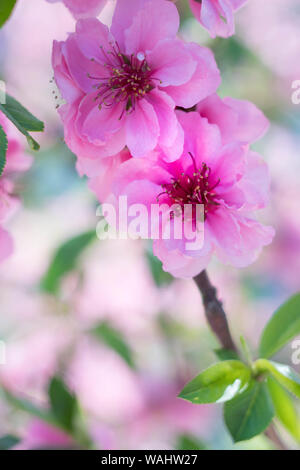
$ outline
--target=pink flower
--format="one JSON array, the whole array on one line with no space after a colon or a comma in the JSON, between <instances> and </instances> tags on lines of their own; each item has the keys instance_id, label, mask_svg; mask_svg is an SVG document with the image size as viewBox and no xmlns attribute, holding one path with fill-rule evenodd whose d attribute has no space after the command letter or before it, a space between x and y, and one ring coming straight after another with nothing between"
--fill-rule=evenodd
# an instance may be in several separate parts
<instances>
[{"instance_id":1,"label":"pink flower","mask_svg":"<svg viewBox=\"0 0 300 470\"><path fill-rule=\"evenodd\" d=\"M31 157L24 154L23 151L23 147L17 130L0 111L0 125L6 133L8 141L8 147L6 157L6 163L3 174L0 177L0 262L2 261L12 254L13 248L13 242L7 231L2 228L2 224L6 222L19 205L19 199L14 194L14 185L13 181L17 173L25 171L31 166Z\"/></svg>"},{"instance_id":2,"label":"pink flower","mask_svg":"<svg viewBox=\"0 0 300 470\"><path fill-rule=\"evenodd\" d=\"M159 239L154 241L154 253L163 263L165 270L178 277L188 278L194 276L206 267L214 253L224 262L239 267L247 266L255 260L262 247L270 243L275 231L270 227L261 225L254 217L253 212L266 206L268 202L269 180L267 167L259 155L249 150L245 141L234 141L222 138L221 129L195 112L187 113L177 110L177 116L185 134L184 150L179 160L172 163L165 162L164 156L159 149L151 158L142 160L131 159L122 164L113 183L113 192L116 199L123 195L127 196L128 206L135 203L143 203L147 208L150 215L152 204L160 203L163 215L159 220L148 221L148 227L160 225ZM182 207L186 204L202 204L204 208L204 243L199 249L187 247L187 240L184 236L177 240L174 235L164 240L165 225L175 218L173 204ZM191 217L184 221L195 231L197 225L194 212ZM250 111L244 102L238 102L238 108ZM259 134L257 125L256 133L249 131L248 139ZM237 126L235 132L246 138L241 131L242 127ZM265 125L264 120L260 123Z\"/></svg>"},{"instance_id":3,"label":"pink flower","mask_svg":"<svg viewBox=\"0 0 300 470\"><path fill-rule=\"evenodd\" d=\"M202 25L203 27L207 29L211 37L221 36L224 37L228 37L234 34L235 30L234 23L234 12L240 8L248 0L190 0L190 6L195 16Z\"/></svg>"},{"instance_id":4,"label":"pink flower","mask_svg":"<svg viewBox=\"0 0 300 470\"><path fill-rule=\"evenodd\" d=\"M18 445L14 447L14 450L20 450L57 449L66 449L75 446L70 436L61 430L52 426L45 422L37 419L33 419L28 425L22 440Z\"/></svg>"},{"instance_id":5,"label":"pink flower","mask_svg":"<svg viewBox=\"0 0 300 470\"><path fill-rule=\"evenodd\" d=\"M101 11L107 2L107 0L46 0L51 3L63 2L73 15L76 19L83 18L98 16Z\"/></svg>"},{"instance_id":6,"label":"pink flower","mask_svg":"<svg viewBox=\"0 0 300 470\"><path fill-rule=\"evenodd\" d=\"M193 43L187 44L176 38L179 25L179 17L175 4L165 0L119 0L114 15L111 30L96 19L81 20L77 23L76 32L70 35L65 42L54 42L53 53L53 65L56 83L67 103L59 110L65 126L65 139L68 145L77 156L93 159L115 155L127 146L134 157L142 157L159 145L164 151L164 158L171 160L178 158L182 150L183 136L175 111L175 106L179 106L189 108L215 91L220 82L220 75L211 51Z\"/></svg>"}]
</instances>

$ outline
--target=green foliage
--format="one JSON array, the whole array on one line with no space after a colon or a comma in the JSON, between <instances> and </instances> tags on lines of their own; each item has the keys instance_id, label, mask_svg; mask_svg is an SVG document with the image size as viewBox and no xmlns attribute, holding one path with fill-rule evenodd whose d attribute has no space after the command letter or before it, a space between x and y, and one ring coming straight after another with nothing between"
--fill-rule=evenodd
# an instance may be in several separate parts
<instances>
[{"instance_id":1,"label":"green foliage","mask_svg":"<svg viewBox=\"0 0 300 470\"><path fill-rule=\"evenodd\" d=\"M0 104L0 109L7 117L27 139L29 146L34 150L39 150L40 146L32 137L28 132L41 132L44 130L44 126L43 122L39 120L35 117L27 110L16 100L12 97L6 93L6 104Z\"/></svg>"},{"instance_id":2,"label":"green foliage","mask_svg":"<svg viewBox=\"0 0 300 470\"><path fill-rule=\"evenodd\" d=\"M296 397L300 398L300 376L292 369L288 366L283 364L279 364L275 362L264 359L258 359L254 364L254 369L257 374L262 374L269 373L284 387L290 392L294 394Z\"/></svg>"},{"instance_id":3,"label":"green foliage","mask_svg":"<svg viewBox=\"0 0 300 470\"><path fill-rule=\"evenodd\" d=\"M296 408L292 399L290 395L276 380L269 376L267 382L270 395L272 399L274 405L275 411L277 417L283 425L298 442L300 442L300 423L298 414Z\"/></svg>"},{"instance_id":4,"label":"green foliage","mask_svg":"<svg viewBox=\"0 0 300 470\"><path fill-rule=\"evenodd\" d=\"M106 322L103 322L97 326L91 331L93 335L102 341L121 356L131 368L135 368L132 351L129 346L123 337L122 333L114 328Z\"/></svg>"},{"instance_id":5,"label":"green foliage","mask_svg":"<svg viewBox=\"0 0 300 470\"><path fill-rule=\"evenodd\" d=\"M49 387L49 396L51 407L52 412L54 416L62 428L68 431L72 432L74 423L74 419L77 411L77 401L75 397L68 389L61 379L55 376L51 381Z\"/></svg>"},{"instance_id":6,"label":"green foliage","mask_svg":"<svg viewBox=\"0 0 300 470\"><path fill-rule=\"evenodd\" d=\"M9 18L15 6L17 0L1 0L0 5L0 29Z\"/></svg>"},{"instance_id":7,"label":"green foliage","mask_svg":"<svg viewBox=\"0 0 300 470\"><path fill-rule=\"evenodd\" d=\"M41 288L48 293L55 294L59 291L60 284L63 277L70 272L75 269L79 258L82 253L90 244L90 243L96 239L96 235L94 231L88 231L73 238L64 243L58 248L48 269L41 282Z\"/></svg>"},{"instance_id":8,"label":"green foliage","mask_svg":"<svg viewBox=\"0 0 300 470\"><path fill-rule=\"evenodd\" d=\"M174 280L174 278L168 273L163 270L161 261L149 251L147 251L146 254L147 261L154 281L157 286L160 287L171 284Z\"/></svg>"},{"instance_id":9,"label":"green foliage","mask_svg":"<svg viewBox=\"0 0 300 470\"><path fill-rule=\"evenodd\" d=\"M206 446L196 437L190 434L180 434L177 439L176 450L205 450Z\"/></svg>"},{"instance_id":10,"label":"green foliage","mask_svg":"<svg viewBox=\"0 0 300 470\"><path fill-rule=\"evenodd\" d=\"M224 416L225 422L233 438L234 442L237 442L250 439L264 431L270 424L274 416L274 407L266 385L264 382L258 382L253 380L245 391L228 402L224 406Z\"/></svg>"},{"instance_id":11,"label":"green foliage","mask_svg":"<svg viewBox=\"0 0 300 470\"><path fill-rule=\"evenodd\" d=\"M51 411L39 408L26 399L16 397L7 390L3 388L3 393L6 400L11 406L19 410L34 416L56 427L57 423L51 412Z\"/></svg>"},{"instance_id":12,"label":"green foliage","mask_svg":"<svg viewBox=\"0 0 300 470\"><path fill-rule=\"evenodd\" d=\"M273 355L294 337L300 334L300 292L292 297L276 311L266 326L264 330L261 338L259 350L260 352L260 356L267 358Z\"/></svg>"},{"instance_id":13,"label":"green foliage","mask_svg":"<svg viewBox=\"0 0 300 470\"><path fill-rule=\"evenodd\" d=\"M214 351L219 360L223 361L230 360L237 360L239 359L238 355L235 351L222 348L214 350Z\"/></svg>"},{"instance_id":14,"label":"green foliage","mask_svg":"<svg viewBox=\"0 0 300 470\"><path fill-rule=\"evenodd\" d=\"M0 176L1 176L4 170L6 163L6 156L8 144L7 137L1 125L0 127Z\"/></svg>"},{"instance_id":15,"label":"green foliage","mask_svg":"<svg viewBox=\"0 0 300 470\"><path fill-rule=\"evenodd\" d=\"M0 450L9 450L20 442L20 439L15 436L11 435L6 435L0 438Z\"/></svg>"},{"instance_id":16,"label":"green foliage","mask_svg":"<svg viewBox=\"0 0 300 470\"><path fill-rule=\"evenodd\" d=\"M218 363L210 367L201 373L185 386L183 390L180 392L179 397L196 404L211 403L217 402L220 403L230 400L235 396L242 392L248 385L251 377L251 370L241 362L236 360L230 360Z\"/></svg>"}]
</instances>

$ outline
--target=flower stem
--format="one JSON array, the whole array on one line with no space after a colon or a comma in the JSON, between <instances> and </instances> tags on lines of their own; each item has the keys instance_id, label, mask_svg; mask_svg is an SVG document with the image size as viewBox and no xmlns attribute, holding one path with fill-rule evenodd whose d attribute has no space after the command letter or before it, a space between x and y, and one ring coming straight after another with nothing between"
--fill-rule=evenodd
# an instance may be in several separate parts
<instances>
[{"instance_id":1,"label":"flower stem","mask_svg":"<svg viewBox=\"0 0 300 470\"><path fill-rule=\"evenodd\" d=\"M211 283L205 270L198 274L194 279L199 290L202 296L206 318L212 330L219 340L223 348L237 352L237 348L231 336L225 312L221 303L217 296L217 290Z\"/></svg>"},{"instance_id":2,"label":"flower stem","mask_svg":"<svg viewBox=\"0 0 300 470\"><path fill-rule=\"evenodd\" d=\"M223 348L229 350L236 352L239 352L234 342L230 332L225 311L224 310L221 302L217 296L217 290L211 283L206 271L204 270L194 278L194 280L202 296L206 318L213 332L214 332ZM269 427L265 432L265 434L279 450L289 450L287 448L278 435L272 422Z\"/></svg>"}]
</instances>

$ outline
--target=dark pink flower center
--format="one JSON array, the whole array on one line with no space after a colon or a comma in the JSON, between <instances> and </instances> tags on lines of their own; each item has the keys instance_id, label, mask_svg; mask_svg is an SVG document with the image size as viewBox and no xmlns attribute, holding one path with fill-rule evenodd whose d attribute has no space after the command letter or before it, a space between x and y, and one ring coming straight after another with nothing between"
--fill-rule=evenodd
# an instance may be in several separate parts
<instances>
[{"instance_id":1,"label":"dark pink flower center","mask_svg":"<svg viewBox=\"0 0 300 470\"><path fill-rule=\"evenodd\" d=\"M216 209L220 204L218 201L218 196L214 189L220 184L219 178L217 182L211 173L211 168L206 165L206 163L202 163L202 167L198 169L195 162L194 157L190 154L193 161L193 167L191 172L187 173L182 173L177 179L173 178L171 182L163 184L162 187L165 190L159 194L158 198L166 194L172 204L179 204L183 208L185 204L194 204L192 205L200 204L204 205L204 212L205 216L210 212Z\"/></svg>"},{"instance_id":2,"label":"dark pink flower center","mask_svg":"<svg viewBox=\"0 0 300 470\"><path fill-rule=\"evenodd\" d=\"M98 90L95 100L99 102L99 110L104 106L109 108L119 103L124 103L124 108L121 114L120 119L125 112L131 112L135 110L137 101L141 99L154 88L156 79L152 76L151 70L146 60L145 55L141 52L136 55L127 56L121 52L117 43L113 43L111 51L105 51L102 46L101 48L106 59L105 65L108 73L107 77L93 77L88 74L88 77L99 82L93 86Z\"/></svg>"}]
</instances>

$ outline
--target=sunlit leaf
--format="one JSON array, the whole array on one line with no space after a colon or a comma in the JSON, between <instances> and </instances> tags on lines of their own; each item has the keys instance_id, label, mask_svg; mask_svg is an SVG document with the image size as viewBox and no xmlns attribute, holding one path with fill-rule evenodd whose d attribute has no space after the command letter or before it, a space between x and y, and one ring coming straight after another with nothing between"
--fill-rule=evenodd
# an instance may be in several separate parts
<instances>
[{"instance_id":1,"label":"sunlit leaf","mask_svg":"<svg viewBox=\"0 0 300 470\"><path fill-rule=\"evenodd\" d=\"M258 359L254 364L254 368L257 374L270 373L279 383L296 396L300 399L300 376L290 367L286 365L277 363L273 361L269 361L265 359Z\"/></svg>"},{"instance_id":2,"label":"sunlit leaf","mask_svg":"<svg viewBox=\"0 0 300 470\"><path fill-rule=\"evenodd\" d=\"M205 450L206 446L196 437L190 434L180 434L177 439L176 450Z\"/></svg>"},{"instance_id":3,"label":"sunlit leaf","mask_svg":"<svg viewBox=\"0 0 300 470\"><path fill-rule=\"evenodd\" d=\"M276 311L266 326L263 332L260 343L260 356L267 358L273 355L284 346L294 337L300 334L300 292L292 297Z\"/></svg>"},{"instance_id":4,"label":"sunlit leaf","mask_svg":"<svg viewBox=\"0 0 300 470\"><path fill-rule=\"evenodd\" d=\"M33 139L29 132L41 132L44 130L44 126L43 122L39 120L35 117L16 100L12 97L6 93L6 100L5 104L0 104L0 109L7 117L18 129L27 139L29 146L34 150L38 150L40 147L38 143Z\"/></svg>"},{"instance_id":5,"label":"sunlit leaf","mask_svg":"<svg viewBox=\"0 0 300 470\"><path fill-rule=\"evenodd\" d=\"M284 426L297 441L300 442L300 421L293 399L277 381L270 376L267 381L268 386L270 394L271 395L277 417Z\"/></svg>"},{"instance_id":6,"label":"sunlit leaf","mask_svg":"<svg viewBox=\"0 0 300 470\"><path fill-rule=\"evenodd\" d=\"M234 441L237 442L250 439L260 434L268 427L274 416L274 407L266 385L264 382L258 382L253 380L247 389L242 394L238 395L224 405L224 417L226 425Z\"/></svg>"},{"instance_id":7,"label":"sunlit leaf","mask_svg":"<svg viewBox=\"0 0 300 470\"><path fill-rule=\"evenodd\" d=\"M251 370L241 362L236 360L231 360L218 363L210 367L201 373L185 386L178 396L195 404L219 402L220 403L230 400L236 395L242 392L248 385L251 377Z\"/></svg>"}]
</instances>

